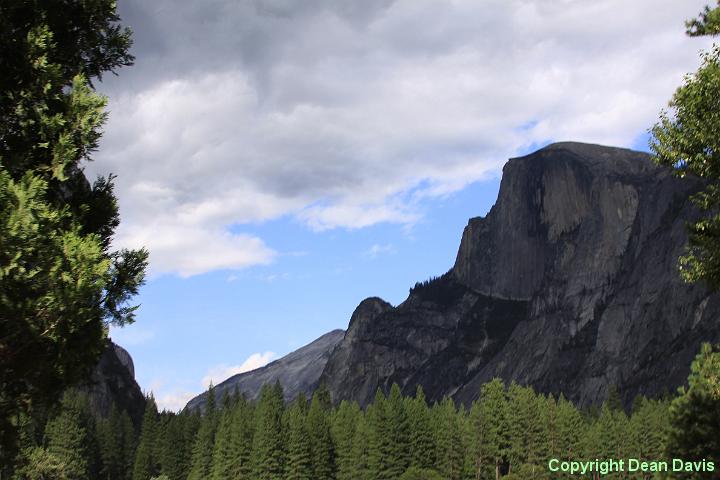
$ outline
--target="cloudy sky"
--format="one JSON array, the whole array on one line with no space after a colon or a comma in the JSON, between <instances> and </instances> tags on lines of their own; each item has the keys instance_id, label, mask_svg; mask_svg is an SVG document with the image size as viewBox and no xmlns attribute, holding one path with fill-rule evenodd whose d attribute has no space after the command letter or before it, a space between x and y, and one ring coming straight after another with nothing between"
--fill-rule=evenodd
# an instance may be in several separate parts
<instances>
[{"instance_id":1,"label":"cloudy sky","mask_svg":"<svg viewBox=\"0 0 720 480\"><path fill-rule=\"evenodd\" d=\"M377 295L399 304L415 281L443 273L452 265L463 226L469 217L485 214L496 198L503 162L554 141L573 140L647 149L647 131L685 74L698 66L698 50L709 47L708 40L686 38L682 21L698 13L704 0L258 0L156 1L120 0L122 22L134 30L136 64L104 79L98 88L109 97L110 118L100 150L85 171L90 175L115 173L122 218L114 243L119 247L147 246L151 252L150 277L139 298L142 305L136 324L111 334L133 354L140 386L155 393L162 407L177 409L209 383L268 362L335 328L344 328L354 307L366 296Z\"/></svg>"}]
</instances>

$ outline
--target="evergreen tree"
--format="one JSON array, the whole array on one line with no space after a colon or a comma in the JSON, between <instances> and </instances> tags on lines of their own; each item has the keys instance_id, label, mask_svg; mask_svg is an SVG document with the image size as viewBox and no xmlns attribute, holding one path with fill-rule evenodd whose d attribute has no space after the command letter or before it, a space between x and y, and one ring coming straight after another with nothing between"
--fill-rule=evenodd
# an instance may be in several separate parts
<instances>
[{"instance_id":1,"label":"evergreen tree","mask_svg":"<svg viewBox=\"0 0 720 480\"><path fill-rule=\"evenodd\" d=\"M415 466L411 466L399 478L399 480L446 480L446 478L440 475L437 471L430 469L420 468Z\"/></svg>"},{"instance_id":2,"label":"evergreen tree","mask_svg":"<svg viewBox=\"0 0 720 480\"><path fill-rule=\"evenodd\" d=\"M191 456L191 451L188 447L188 443L185 433L185 422L189 414L184 412L179 414L167 414L163 429L162 440L157 446L157 452L159 459L161 473L172 479L182 479L186 478L186 473L184 467L187 462L186 458Z\"/></svg>"},{"instance_id":3,"label":"evergreen tree","mask_svg":"<svg viewBox=\"0 0 720 480\"><path fill-rule=\"evenodd\" d=\"M207 398L204 415L202 417L199 429L192 448L191 465L187 480L206 480L210 477L213 461L213 454L215 443L215 437L218 425L218 414L216 408L215 387L211 384L207 393Z\"/></svg>"},{"instance_id":4,"label":"evergreen tree","mask_svg":"<svg viewBox=\"0 0 720 480\"><path fill-rule=\"evenodd\" d=\"M158 415L156 403L152 395L147 398L142 424L140 436L136 452L132 480L147 480L159 474L159 460L156 456L156 446L159 440L158 429Z\"/></svg>"},{"instance_id":5,"label":"evergreen tree","mask_svg":"<svg viewBox=\"0 0 720 480\"><path fill-rule=\"evenodd\" d=\"M202 420L200 412L197 408L196 410L181 413L184 417L182 421L183 427L183 442L185 454L182 457L182 462L178 468L182 473L179 478L186 479L190 473L192 458L192 451ZM169 444L167 448L173 448Z\"/></svg>"},{"instance_id":6,"label":"evergreen tree","mask_svg":"<svg viewBox=\"0 0 720 480\"><path fill-rule=\"evenodd\" d=\"M625 441L626 447L629 451L628 456L646 461L664 459L664 447L669 425L668 418L668 406L666 402L655 400L648 400L640 396L634 403L632 415L630 419L629 434Z\"/></svg>"},{"instance_id":7,"label":"evergreen tree","mask_svg":"<svg viewBox=\"0 0 720 480\"><path fill-rule=\"evenodd\" d=\"M386 419L387 423L385 431L387 437L385 442L387 463L382 478L396 478L403 474L410 465L409 432L409 424L406 411L405 406L399 386L395 383L392 384L386 404Z\"/></svg>"},{"instance_id":8,"label":"evergreen tree","mask_svg":"<svg viewBox=\"0 0 720 480\"><path fill-rule=\"evenodd\" d=\"M123 324L132 321L134 308L125 305L142 282L147 259L147 251L110 251L111 236L120 222L111 178L100 178L92 185L86 180L81 166L97 147L106 115L103 111L107 100L92 89L90 82L106 72L132 63L130 31L120 27L114 0L83 1L49 0L41 2L3 2L0 18L0 58L3 64L0 79L0 296L0 322L4 327L0 340L0 448L0 465L8 465L15 455L17 436L15 419L20 412L30 414L38 408L55 403L66 388L87 377L106 345L107 323Z\"/></svg>"},{"instance_id":9,"label":"evergreen tree","mask_svg":"<svg viewBox=\"0 0 720 480\"><path fill-rule=\"evenodd\" d=\"M313 476L313 461L311 449L311 437L308 426L308 420L305 413L305 409L302 405L306 401L303 399L296 399L292 406L285 412L287 419L285 423L287 427L287 456L285 464L285 480L311 480L315 478L323 478Z\"/></svg>"},{"instance_id":10,"label":"evergreen tree","mask_svg":"<svg viewBox=\"0 0 720 480\"><path fill-rule=\"evenodd\" d=\"M445 397L442 402L433 409L436 419L436 431L435 435L437 448L436 451L436 469L441 475L443 479L450 480L460 480L464 470L464 449L462 443L462 434L454 404L450 398Z\"/></svg>"},{"instance_id":11,"label":"evergreen tree","mask_svg":"<svg viewBox=\"0 0 720 480\"><path fill-rule=\"evenodd\" d=\"M275 386L266 385L262 387L260 398L255 414L255 434L253 438L252 458L253 464L253 475L256 480L277 480L282 479L284 472L283 418L284 402L282 390L277 382Z\"/></svg>"},{"instance_id":12,"label":"evergreen tree","mask_svg":"<svg viewBox=\"0 0 720 480\"><path fill-rule=\"evenodd\" d=\"M667 453L669 458L681 458L689 461L706 459L715 463L717 469L720 464L720 348L714 348L709 344L703 344L699 353L693 361L687 387L681 387L677 398L672 401L669 411L670 428L667 444ZM716 473L697 473L691 478L717 478Z\"/></svg>"},{"instance_id":13,"label":"evergreen tree","mask_svg":"<svg viewBox=\"0 0 720 480\"><path fill-rule=\"evenodd\" d=\"M127 480L132 480L133 476L134 460L135 460L137 441L138 443L137 433L130 417L126 411L122 411L120 415L119 428L122 432L123 455L124 463L121 472L122 474L120 478Z\"/></svg>"},{"instance_id":14,"label":"evergreen tree","mask_svg":"<svg viewBox=\"0 0 720 480\"><path fill-rule=\"evenodd\" d=\"M335 464L334 451L328 416L328 412L331 407L327 401L330 397L325 395L320 391L316 391L313 395L309 409L307 413L307 427L311 456L312 475L314 480L331 480L335 478Z\"/></svg>"},{"instance_id":15,"label":"evergreen tree","mask_svg":"<svg viewBox=\"0 0 720 480\"><path fill-rule=\"evenodd\" d=\"M717 214L720 201L720 119L717 114L720 109L720 46L714 44L713 51L702 53L702 65L694 74L686 76L684 83L674 94L669 104L671 112L661 111L660 120L652 129L653 138L650 145L655 154L657 162L673 169L678 176L683 177L688 174L695 175L704 179L702 190L692 196L691 200L705 215L690 227L690 243L687 255L680 259L680 272L687 281L704 280L714 290L720 288L720 218ZM706 9L700 18L687 23L690 36L719 34L720 3L715 9Z\"/></svg>"},{"instance_id":16,"label":"evergreen tree","mask_svg":"<svg viewBox=\"0 0 720 480\"><path fill-rule=\"evenodd\" d=\"M374 471L373 461L371 459L374 449L372 443L374 439L374 435L369 424L368 413L359 415L355 427L355 432L353 437L352 452L352 473L350 477L353 480L372 480L378 478ZM372 412L372 405L367 409Z\"/></svg>"},{"instance_id":17,"label":"evergreen tree","mask_svg":"<svg viewBox=\"0 0 720 480\"><path fill-rule=\"evenodd\" d=\"M133 454L134 433L130 419L126 412L120 413L115 404L113 404L108 418L100 420L97 425L97 435L102 463L101 478L109 480L128 480L128 471L132 465L128 463L128 457L132 458ZM130 428L128 431L128 422L130 422Z\"/></svg>"},{"instance_id":18,"label":"evergreen tree","mask_svg":"<svg viewBox=\"0 0 720 480\"><path fill-rule=\"evenodd\" d=\"M353 403L343 400L338 407L332 416L331 425L331 431L333 443L335 450L336 476L337 480L354 480L354 464L353 445L357 424L361 413L357 403Z\"/></svg>"},{"instance_id":19,"label":"evergreen tree","mask_svg":"<svg viewBox=\"0 0 720 480\"><path fill-rule=\"evenodd\" d=\"M227 406L222 409L216 433L213 447L210 474L208 478L220 480L232 477L230 472L231 465L229 460L235 452L233 452L232 426L234 417L234 409L230 408L230 403L229 396L225 396L223 403Z\"/></svg>"},{"instance_id":20,"label":"evergreen tree","mask_svg":"<svg viewBox=\"0 0 720 480\"><path fill-rule=\"evenodd\" d=\"M213 454L213 462L211 478L215 480L224 480L228 478L237 479L245 479L250 478L252 468L250 456L252 447L253 423L251 406L247 402L243 396L234 396L233 405L230 411L225 413L225 416L219 428Z\"/></svg>"},{"instance_id":21,"label":"evergreen tree","mask_svg":"<svg viewBox=\"0 0 720 480\"><path fill-rule=\"evenodd\" d=\"M68 467L65 461L50 453L46 448L35 446L25 450L24 462L19 465L14 478L25 480L66 480L70 479L71 472L68 471Z\"/></svg>"},{"instance_id":22,"label":"evergreen tree","mask_svg":"<svg viewBox=\"0 0 720 480\"><path fill-rule=\"evenodd\" d=\"M421 469L429 469L435 465L435 446L433 440L433 431L430 413L422 386L418 385L416 389L416 393L414 399L408 399L406 408L408 415L409 443L409 447L410 464Z\"/></svg>"},{"instance_id":23,"label":"evergreen tree","mask_svg":"<svg viewBox=\"0 0 720 480\"><path fill-rule=\"evenodd\" d=\"M80 480L95 478L96 472L92 472L96 462L93 456L95 450L94 439L91 432L94 427L91 422L88 403L86 397L74 390L69 390L64 394L58 415L49 420L45 430L45 440L48 455L62 462L64 474L69 478Z\"/></svg>"},{"instance_id":24,"label":"evergreen tree","mask_svg":"<svg viewBox=\"0 0 720 480\"><path fill-rule=\"evenodd\" d=\"M585 425L579 411L561 394L557 403L557 419L558 443L557 454L559 459L569 461L574 458L578 458L581 451L581 434L585 429Z\"/></svg>"},{"instance_id":25,"label":"evergreen tree","mask_svg":"<svg viewBox=\"0 0 720 480\"><path fill-rule=\"evenodd\" d=\"M495 378L482 386L480 399L473 403L470 413L473 425L475 451L472 453L475 460L475 479L495 478L499 479L507 459L508 443L508 410L504 384L500 379Z\"/></svg>"},{"instance_id":26,"label":"evergreen tree","mask_svg":"<svg viewBox=\"0 0 720 480\"><path fill-rule=\"evenodd\" d=\"M388 445L389 441L388 428L387 400L382 390L377 388L373 403L367 407L365 416L367 429L367 474L370 479L385 479L384 473L388 470L389 462L389 449Z\"/></svg>"}]
</instances>

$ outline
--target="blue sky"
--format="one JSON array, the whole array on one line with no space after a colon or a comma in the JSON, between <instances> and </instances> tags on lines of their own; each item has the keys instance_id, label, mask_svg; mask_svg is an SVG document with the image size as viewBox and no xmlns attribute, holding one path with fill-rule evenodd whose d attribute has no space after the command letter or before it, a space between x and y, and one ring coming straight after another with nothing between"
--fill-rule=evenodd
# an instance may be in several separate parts
<instances>
[{"instance_id":1,"label":"blue sky","mask_svg":"<svg viewBox=\"0 0 720 480\"><path fill-rule=\"evenodd\" d=\"M147 247L151 252L150 276L136 301L142 304L135 324L110 334L133 355L138 382L147 391L153 391L162 408L178 409L212 379L217 383L233 373L255 367L294 350L330 330L345 327L355 306L367 296L379 296L396 305L414 283L445 272L453 263L467 218L485 214L496 199L504 162L554 141L571 140L647 149L647 131L685 74L698 66L698 51L709 46L707 39L689 39L683 33L683 20L696 14L705 2L639 1L423 0L339 0L155 1L126 0L118 3L122 19L134 29L136 64L104 79L99 89L109 97L110 118L99 150L85 171L89 175L115 173L122 220L113 244L118 247Z\"/></svg>"}]
</instances>

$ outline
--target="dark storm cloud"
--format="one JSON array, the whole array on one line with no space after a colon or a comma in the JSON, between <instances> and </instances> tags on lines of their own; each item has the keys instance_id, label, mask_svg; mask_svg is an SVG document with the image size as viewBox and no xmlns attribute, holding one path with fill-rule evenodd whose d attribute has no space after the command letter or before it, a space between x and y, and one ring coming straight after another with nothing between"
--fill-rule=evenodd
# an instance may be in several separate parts
<instances>
[{"instance_id":1,"label":"dark storm cloud","mask_svg":"<svg viewBox=\"0 0 720 480\"><path fill-rule=\"evenodd\" d=\"M314 229L360 228L380 222L414 223L422 214L418 199L451 193L486 175L494 175L507 157L537 142L564 139L628 145L652 124L686 71L695 69L698 49L707 43L684 37L682 19L694 15L704 2L530 0L277 1L131 1L120 2L120 14L135 32L136 65L105 81L100 88L110 96L111 117L97 162L88 170L117 173L123 223L117 240L120 245L149 245L155 270L190 275L218 268L236 268L272 260L274 253L260 238L227 234L227 226L293 216Z\"/></svg>"}]
</instances>

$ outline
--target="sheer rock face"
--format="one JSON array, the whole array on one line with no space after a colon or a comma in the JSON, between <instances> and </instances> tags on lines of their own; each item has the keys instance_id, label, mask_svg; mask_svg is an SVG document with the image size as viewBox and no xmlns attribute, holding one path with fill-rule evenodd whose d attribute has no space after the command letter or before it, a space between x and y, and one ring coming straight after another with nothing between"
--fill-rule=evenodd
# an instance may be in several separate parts
<instances>
[{"instance_id":1,"label":"sheer rock face","mask_svg":"<svg viewBox=\"0 0 720 480\"><path fill-rule=\"evenodd\" d=\"M126 410L136 427L140 426L145 406L145 398L134 377L134 367L132 359L127 351L118 345L108 341L107 346L91 375L89 380L82 388L89 394L91 405L96 413L102 417L107 417L114 403L119 411Z\"/></svg>"},{"instance_id":2,"label":"sheer rock face","mask_svg":"<svg viewBox=\"0 0 720 480\"><path fill-rule=\"evenodd\" d=\"M628 403L638 393L655 396L681 385L689 372L689 364L703 341L720 341L719 296L710 296L702 286L684 284L677 273L677 260L687 240L685 224L697 216L687 197L700 186L698 180L674 178L668 170L656 166L647 154L623 149L575 143L558 143L505 164L498 200L485 218L472 218L465 229L454 267L442 277L413 289L407 300L395 308L377 298L364 300L353 314L347 333L329 358L321 379L328 384L335 400L352 399L368 404L378 386L386 389L396 381L408 395L421 383L431 401L448 394L465 403L477 397L481 384L496 376L567 397L581 404L603 401L609 385L615 384Z\"/></svg>"},{"instance_id":3,"label":"sheer rock face","mask_svg":"<svg viewBox=\"0 0 720 480\"><path fill-rule=\"evenodd\" d=\"M225 393L233 394L236 389L250 400L258 399L263 385L278 382L282 385L286 400L293 400L300 392L310 396L318 385L318 380L329 357L331 352L344 336L344 330L335 330L324 335L307 345L261 368L235 375L215 386L215 394L218 401L222 398ZM207 400L206 392L188 401L186 408L191 409L203 409Z\"/></svg>"}]
</instances>

